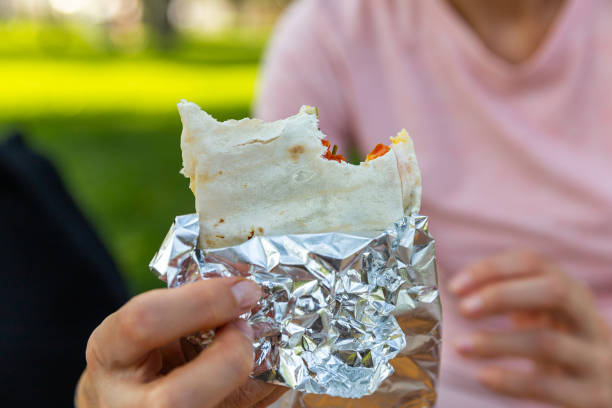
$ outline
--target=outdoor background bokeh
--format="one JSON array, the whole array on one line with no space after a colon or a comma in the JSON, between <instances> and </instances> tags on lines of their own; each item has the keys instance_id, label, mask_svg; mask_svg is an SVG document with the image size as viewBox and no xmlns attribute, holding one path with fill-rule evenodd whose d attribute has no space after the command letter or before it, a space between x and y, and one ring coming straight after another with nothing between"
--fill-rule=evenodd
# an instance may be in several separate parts
<instances>
[{"instance_id":1,"label":"outdoor background bokeh","mask_svg":"<svg viewBox=\"0 0 612 408\"><path fill-rule=\"evenodd\" d=\"M147 264L158 247L175 215L194 212L194 201L186 179L178 173L181 166L179 139L181 127L175 104L181 99L193 100L219 119L241 118L249 114L261 55L274 22L289 0L0 0L0 136L15 129L24 131L30 144L53 160L77 202L98 231L116 260L133 294L161 285L148 271Z\"/></svg>"}]
</instances>

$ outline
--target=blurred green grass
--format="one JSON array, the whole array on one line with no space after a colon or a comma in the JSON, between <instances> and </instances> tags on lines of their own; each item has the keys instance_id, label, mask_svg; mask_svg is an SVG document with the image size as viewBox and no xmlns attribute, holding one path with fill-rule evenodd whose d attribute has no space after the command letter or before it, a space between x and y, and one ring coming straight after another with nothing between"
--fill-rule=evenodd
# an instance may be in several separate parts
<instances>
[{"instance_id":1,"label":"blurred green grass","mask_svg":"<svg viewBox=\"0 0 612 408\"><path fill-rule=\"evenodd\" d=\"M176 102L182 98L198 102L203 106L226 107L239 103L248 104L252 95L256 71L256 65L231 65L223 66L187 65L154 57L131 59L111 57L105 60L52 60L40 58L0 59L0 75L8 81L2 86L2 97L0 101L0 111L13 117L35 117L41 114L53 114L70 116L83 112L108 112L165 113L175 109Z\"/></svg>"},{"instance_id":2,"label":"blurred green grass","mask_svg":"<svg viewBox=\"0 0 612 408\"><path fill-rule=\"evenodd\" d=\"M76 201L97 229L116 260L132 292L136 293L161 285L148 270L147 264L158 247L175 215L193 212L194 204L187 180L177 172L181 169L180 139L181 125L175 106L181 98L197 103L219 119L240 118L248 115L253 94L259 58L265 42L265 34L248 36L230 35L209 40L175 39L172 48L163 49L147 46L136 52L121 52L106 46L104 40L92 46L90 38L74 28L38 26L24 23L0 26L5 41L0 42L0 130L21 129L32 146L50 157L58 167ZM41 31L46 45L40 45ZM62 49L62 41L70 45Z\"/></svg>"}]
</instances>

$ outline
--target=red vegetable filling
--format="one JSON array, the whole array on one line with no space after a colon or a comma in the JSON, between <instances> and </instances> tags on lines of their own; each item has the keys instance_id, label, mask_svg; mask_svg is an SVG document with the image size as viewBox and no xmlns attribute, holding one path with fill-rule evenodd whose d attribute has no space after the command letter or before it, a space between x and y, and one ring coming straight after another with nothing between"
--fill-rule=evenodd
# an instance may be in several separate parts
<instances>
[{"instance_id":1,"label":"red vegetable filling","mask_svg":"<svg viewBox=\"0 0 612 408\"><path fill-rule=\"evenodd\" d=\"M388 146L381 144L377 144L373 150L367 155L366 160L367 161L373 160L377 158L386 154L390 149Z\"/></svg>"},{"instance_id":2,"label":"red vegetable filling","mask_svg":"<svg viewBox=\"0 0 612 408\"><path fill-rule=\"evenodd\" d=\"M337 145L334 145L332 149L330 142L326 140L321 140L321 142L327 149L323 156L325 158L329 160L334 160L340 162L346 162L346 158L342 155L337 153ZM374 148L366 157L366 161L370 161L382 156L389 152L390 147L382 144L377 144Z\"/></svg>"},{"instance_id":3,"label":"red vegetable filling","mask_svg":"<svg viewBox=\"0 0 612 408\"><path fill-rule=\"evenodd\" d=\"M330 143L330 142L326 140L321 140L321 142L327 149L325 153L324 152L323 157L329 160L334 160L340 162L346 162L346 158L343 155L337 154L337 145L334 145L333 150Z\"/></svg>"}]
</instances>

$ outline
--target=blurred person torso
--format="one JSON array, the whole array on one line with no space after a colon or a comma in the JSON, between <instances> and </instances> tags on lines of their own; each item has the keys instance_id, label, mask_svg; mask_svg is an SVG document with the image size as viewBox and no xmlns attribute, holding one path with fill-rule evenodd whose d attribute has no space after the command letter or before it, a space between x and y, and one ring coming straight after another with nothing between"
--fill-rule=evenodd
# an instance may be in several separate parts
<instances>
[{"instance_id":1,"label":"blurred person torso","mask_svg":"<svg viewBox=\"0 0 612 408\"><path fill-rule=\"evenodd\" d=\"M405 126L413 138L423 177L422 213L430 217L431 230L436 240L444 316L444 338L438 407L539 407L545 405L504 398L482 388L473 377L478 363L460 358L452 348L452 339L476 329L502 327L506 322L498 318L476 323L459 317L457 300L448 294L444 286L461 267L500 251L525 247L554 260L576 277L587 282L595 293L602 312L612 323L612 90L612 0L567 0L538 49L525 61L515 65L493 54L445 0L408 1L404 0L314 0L298 2L287 12L270 47L257 107L257 116L270 121L294 114L302 104L318 106L322 131L345 152L351 143L364 153Z\"/></svg>"}]
</instances>

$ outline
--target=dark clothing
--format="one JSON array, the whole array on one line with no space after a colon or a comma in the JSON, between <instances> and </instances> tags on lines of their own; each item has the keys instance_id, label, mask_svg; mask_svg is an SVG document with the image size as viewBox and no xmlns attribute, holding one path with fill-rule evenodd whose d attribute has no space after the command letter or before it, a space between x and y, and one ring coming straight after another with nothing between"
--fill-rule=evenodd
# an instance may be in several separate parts
<instances>
[{"instance_id":1,"label":"dark clothing","mask_svg":"<svg viewBox=\"0 0 612 408\"><path fill-rule=\"evenodd\" d=\"M0 406L7 407L39 406L44 407L72 407L75 385L85 365L85 347L90 333L105 317L123 304L128 296L115 264L98 237L70 197L51 163L28 148L20 136L16 135L0 145L0 302L2 317L0 321Z\"/></svg>"}]
</instances>

